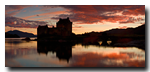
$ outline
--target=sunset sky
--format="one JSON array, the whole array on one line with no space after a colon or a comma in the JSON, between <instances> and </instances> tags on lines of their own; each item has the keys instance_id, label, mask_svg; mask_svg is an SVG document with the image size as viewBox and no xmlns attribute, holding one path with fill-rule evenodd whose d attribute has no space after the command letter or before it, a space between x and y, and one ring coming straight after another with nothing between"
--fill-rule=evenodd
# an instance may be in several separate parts
<instances>
[{"instance_id":1,"label":"sunset sky","mask_svg":"<svg viewBox=\"0 0 150 72\"><path fill-rule=\"evenodd\" d=\"M145 5L5 5L5 32L12 30L20 30L20 31L32 33L36 35L37 33L37 29L38 25L46 25L46 23L49 27L54 26L56 26L56 22L60 19L58 18L65 18L69 17L71 22L73 22L72 31L73 33L77 34L81 34L87 32L96 31L94 32L99 32L111 29L118 28L124 28L133 27L133 28L141 25L145 23Z\"/></svg>"}]
</instances>

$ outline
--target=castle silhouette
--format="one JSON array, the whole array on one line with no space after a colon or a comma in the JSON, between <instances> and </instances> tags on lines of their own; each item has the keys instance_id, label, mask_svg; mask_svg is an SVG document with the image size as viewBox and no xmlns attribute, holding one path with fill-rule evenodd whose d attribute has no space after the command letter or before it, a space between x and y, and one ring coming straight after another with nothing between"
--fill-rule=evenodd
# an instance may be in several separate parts
<instances>
[{"instance_id":1,"label":"castle silhouette","mask_svg":"<svg viewBox=\"0 0 150 72\"><path fill-rule=\"evenodd\" d=\"M66 37L71 36L72 32L72 23L69 19L69 17L65 18L67 19L61 19L61 17L57 23L56 22L56 27L53 26L52 28L48 28L48 26L47 25L43 26L41 26L39 25L37 29L37 37L40 38L53 36L57 36Z\"/></svg>"}]
</instances>

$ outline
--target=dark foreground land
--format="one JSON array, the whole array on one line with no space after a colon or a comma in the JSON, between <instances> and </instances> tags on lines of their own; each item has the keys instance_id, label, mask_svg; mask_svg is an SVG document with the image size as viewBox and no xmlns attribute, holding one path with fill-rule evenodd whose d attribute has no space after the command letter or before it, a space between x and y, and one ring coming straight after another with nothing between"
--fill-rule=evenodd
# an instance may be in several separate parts
<instances>
[{"instance_id":1,"label":"dark foreground land","mask_svg":"<svg viewBox=\"0 0 150 72\"><path fill-rule=\"evenodd\" d=\"M86 36L88 37L82 36L73 36L75 37L62 38L56 39L58 38L52 38L46 39L48 38L44 39L45 38L32 40L28 39L27 41L37 41L41 43L41 42L43 43L52 44L56 46L58 43L61 44L71 44L69 45L81 44L86 46L91 45L100 46L104 46L119 47L137 47L142 49L145 50L145 37L118 37L114 36L116 37L110 36L102 36L98 37L94 36Z\"/></svg>"}]
</instances>

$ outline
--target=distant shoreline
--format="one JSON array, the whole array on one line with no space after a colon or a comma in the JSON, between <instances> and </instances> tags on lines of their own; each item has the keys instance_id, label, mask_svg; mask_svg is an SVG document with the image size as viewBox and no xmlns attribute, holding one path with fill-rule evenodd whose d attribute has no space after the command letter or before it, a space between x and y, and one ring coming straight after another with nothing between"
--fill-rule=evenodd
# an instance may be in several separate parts
<instances>
[{"instance_id":1,"label":"distant shoreline","mask_svg":"<svg viewBox=\"0 0 150 72\"><path fill-rule=\"evenodd\" d=\"M144 49L145 51L145 40L132 40L132 41L125 43L121 43L119 42L115 43L112 45L108 44L110 45L106 45L106 46L110 47L137 47L141 49ZM48 42L52 42L56 43L54 42L59 43L57 42L62 43L67 42L71 42L76 43L74 44L81 43L82 45L82 42L74 41L66 41L68 40L64 41L60 41L54 40L56 41L51 41L45 40L47 41L43 40L37 40L37 37L30 37L31 40L28 41L39 41ZM27 37L21 37L19 38L4 38L7 39L18 39L22 40L26 38ZM105 45L100 45L100 44L99 42L99 46L105 46ZM87 44L88 45L95 45L93 44ZM86 43L85 45L86 47ZM83 44L83 45L84 45L84 44Z\"/></svg>"}]
</instances>

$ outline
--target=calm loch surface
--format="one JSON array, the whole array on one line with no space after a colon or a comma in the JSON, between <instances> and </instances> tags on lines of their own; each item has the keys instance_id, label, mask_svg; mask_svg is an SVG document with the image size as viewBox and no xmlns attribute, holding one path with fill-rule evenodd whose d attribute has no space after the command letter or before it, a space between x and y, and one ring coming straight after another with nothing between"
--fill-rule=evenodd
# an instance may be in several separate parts
<instances>
[{"instance_id":1,"label":"calm loch surface","mask_svg":"<svg viewBox=\"0 0 150 72\"><path fill-rule=\"evenodd\" d=\"M40 42L34 41L29 41L29 42L21 40L21 38L5 38L5 66L8 67L145 67L145 50L140 49L136 47L114 47L102 46L90 45L86 46L81 44L73 44L75 45L69 44L45 44L47 43L40 44Z\"/></svg>"}]
</instances>

